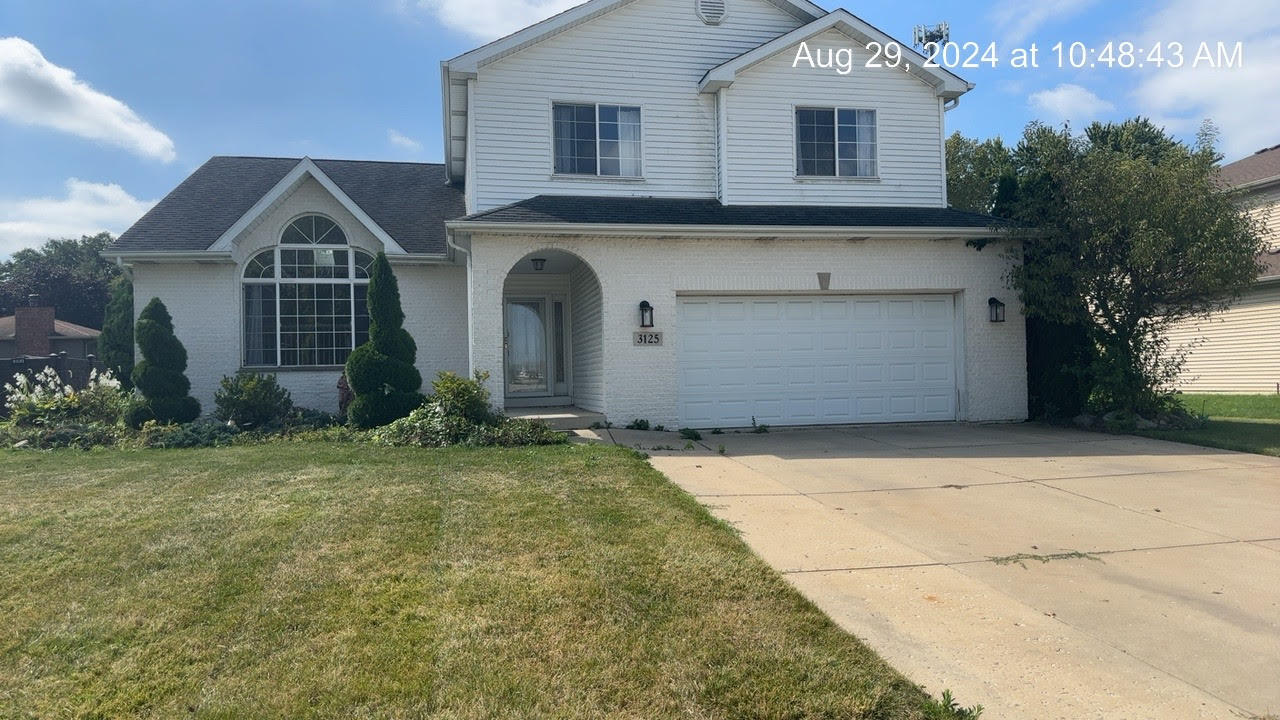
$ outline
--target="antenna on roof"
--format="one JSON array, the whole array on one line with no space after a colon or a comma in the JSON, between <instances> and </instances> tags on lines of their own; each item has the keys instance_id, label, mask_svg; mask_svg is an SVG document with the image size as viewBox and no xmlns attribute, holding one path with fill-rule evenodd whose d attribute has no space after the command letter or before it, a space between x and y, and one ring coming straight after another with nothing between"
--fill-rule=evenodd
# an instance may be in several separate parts
<instances>
[{"instance_id":1,"label":"antenna on roof","mask_svg":"<svg viewBox=\"0 0 1280 720\"><path fill-rule=\"evenodd\" d=\"M935 43L938 45L945 45L950 39L950 30L949 23L945 22L941 22L934 26L918 25L913 29L913 45L917 48L922 49L926 44Z\"/></svg>"}]
</instances>

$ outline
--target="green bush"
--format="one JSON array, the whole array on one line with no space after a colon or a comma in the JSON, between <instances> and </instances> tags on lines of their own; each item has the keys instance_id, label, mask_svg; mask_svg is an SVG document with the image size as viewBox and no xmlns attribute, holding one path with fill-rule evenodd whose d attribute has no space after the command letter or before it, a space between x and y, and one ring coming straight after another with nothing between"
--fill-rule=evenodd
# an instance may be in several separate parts
<instances>
[{"instance_id":1,"label":"green bush","mask_svg":"<svg viewBox=\"0 0 1280 720\"><path fill-rule=\"evenodd\" d=\"M378 444L398 446L439 447L456 446L500 446L509 447L535 445L567 444L567 436L551 429L543 422L494 416L485 424L474 423L461 416L447 414L436 401L428 401L425 405L414 410L406 417L371 431L370 439Z\"/></svg>"},{"instance_id":2,"label":"green bush","mask_svg":"<svg viewBox=\"0 0 1280 720\"><path fill-rule=\"evenodd\" d=\"M189 396L190 383L184 374L187 364L187 352L174 333L172 320L163 303L154 297L141 312L135 325L136 341L143 358L134 367L132 378L134 385L146 399L145 407L131 408L127 420L131 427L141 427L141 421L154 420L161 423L189 423L200 414L199 402Z\"/></svg>"},{"instance_id":3,"label":"green bush","mask_svg":"<svg viewBox=\"0 0 1280 720\"><path fill-rule=\"evenodd\" d=\"M107 424L92 422L65 421L49 425L21 426L10 424L0 425L0 439L6 447L46 450L60 448L72 448L86 450L96 447L107 447L119 444L126 436L126 429L117 424Z\"/></svg>"},{"instance_id":4,"label":"green bush","mask_svg":"<svg viewBox=\"0 0 1280 720\"><path fill-rule=\"evenodd\" d=\"M443 371L432 384L433 393L430 399L439 405L446 416L461 417L474 424L487 424L495 417L490 402L490 394L484 383L489 379L489 372L477 371L472 379L467 379L451 372Z\"/></svg>"},{"instance_id":5,"label":"green bush","mask_svg":"<svg viewBox=\"0 0 1280 720\"><path fill-rule=\"evenodd\" d=\"M402 445L426 447L442 447L455 445L478 446L513 446L561 444L567 442L566 435L552 430L544 423L507 417L494 411L489 404L490 395L484 384L488 373L477 372L473 379L466 379L450 372L441 372L433 383L434 395L423 405L411 411L408 416L373 430L368 437L375 442L386 445Z\"/></svg>"},{"instance_id":6,"label":"green bush","mask_svg":"<svg viewBox=\"0 0 1280 720\"><path fill-rule=\"evenodd\" d=\"M170 424L160 424L150 420L142 426L137 435L137 444L145 448L188 448L217 447L230 445L239 432L234 425L209 421L188 423L180 425Z\"/></svg>"},{"instance_id":7,"label":"green bush","mask_svg":"<svg viewBox=\"0 0 1280 720\"><path fill-rule=\"evenodd\" d=\"M254 429L263 430L281 427L290 420L294 412L294 406L289 391L280 385L275 375L242 371L233 376L224 376L215 395L215 417L225 422L230 422L240 429Z\"/></svg>"},{"instance_id":8,"label":"green bush","mask_svg":"<svg viewBox=\"0 0 1280 720\"><path fill-rule=\"evenodd\" d=\"M424 400L420 390L422 377L414 366L416 346L411 336L402 326L404 318L396 278L384 253L380 252L376 257L370 276L367 301L370 319L370 340L353 351L346 364L346 377L355 396L348 409L348 420L357 428L377 427L406 416Z\"/></svg>"}]
</instances>

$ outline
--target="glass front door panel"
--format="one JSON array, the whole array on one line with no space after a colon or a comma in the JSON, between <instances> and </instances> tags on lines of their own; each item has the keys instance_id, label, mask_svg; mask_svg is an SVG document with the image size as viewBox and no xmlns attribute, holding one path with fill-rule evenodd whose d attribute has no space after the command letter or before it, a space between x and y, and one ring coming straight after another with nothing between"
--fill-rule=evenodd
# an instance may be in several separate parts
<instances>
[{"instance_id":1,"label":"glass front door panel","mask_svg":"<svg viewBox=\"0 0 1280 720\"><path fill-rule=\"evenodd\" d=\"M509 300L506 304L506 382L508 395L547 394L548 388L545 300Z\"/></svg>"}]
</instances>

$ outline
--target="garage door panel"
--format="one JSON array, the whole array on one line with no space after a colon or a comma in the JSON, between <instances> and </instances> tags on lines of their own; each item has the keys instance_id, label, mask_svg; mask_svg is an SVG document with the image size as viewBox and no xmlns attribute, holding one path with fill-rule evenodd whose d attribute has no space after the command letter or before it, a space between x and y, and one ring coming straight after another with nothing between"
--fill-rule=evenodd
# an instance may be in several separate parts
<instances>
[{"instance_id":1,"label":"garage door panel","mask_svg":"<svg viewBox=\"0 0 1280 720\"><path fill-rule=\"evenodd\" d=\"M681 298L678 309L682 341L678 343L680 414L681 423L709 427L747 426L753 421L769 425L955 419L954 301L950 295L922 296L779 298Z\"/></svg>"}]
</instances>

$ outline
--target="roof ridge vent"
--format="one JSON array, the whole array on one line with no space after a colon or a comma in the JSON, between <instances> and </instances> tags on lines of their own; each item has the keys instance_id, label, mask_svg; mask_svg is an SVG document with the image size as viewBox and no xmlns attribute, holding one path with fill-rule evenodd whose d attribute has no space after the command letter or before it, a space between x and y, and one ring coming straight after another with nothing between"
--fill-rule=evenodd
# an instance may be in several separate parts
<instances>
[{"instance_id":1,"label":"roof ridge vent","mask_svg":"<svg viewBox=\"0 0 1280 720\"><path fill-rule=\"evenodd\" d=\"M694 0L698 16L705 24L712 25L719 25L723 20L727 11L727 0Z\"/></svg>"}]
</instances>

